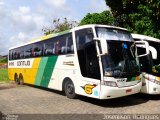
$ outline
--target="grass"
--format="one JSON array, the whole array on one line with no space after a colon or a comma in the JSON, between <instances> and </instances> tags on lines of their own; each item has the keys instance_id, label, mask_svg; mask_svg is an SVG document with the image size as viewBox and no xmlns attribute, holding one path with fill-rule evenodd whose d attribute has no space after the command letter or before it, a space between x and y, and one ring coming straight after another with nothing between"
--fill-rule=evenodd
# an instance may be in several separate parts
<instances>
[{"instance_id":1,"label":"grass","mask_svg":"<svg viewBox=\"0 0 160 120\"><path fill-rule=\"evenodd\" d=\"M8 73L8 69L0 69L0 83L8 83L9 82Z\"/></svg>"}]
</instances>

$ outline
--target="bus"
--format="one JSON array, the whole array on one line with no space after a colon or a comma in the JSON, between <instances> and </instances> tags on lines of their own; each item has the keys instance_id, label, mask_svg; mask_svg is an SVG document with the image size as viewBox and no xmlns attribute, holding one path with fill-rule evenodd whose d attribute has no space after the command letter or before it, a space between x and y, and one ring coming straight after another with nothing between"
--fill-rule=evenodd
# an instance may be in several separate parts
<instances>
[{"instance_id":1,"label":"bus","mask_svg":"<svg viewBox=\"0 0 160 120\"><path fill-rule=\"evenodd\" d=\"M100 99L108 99L120 97L129 95L137 93L140 91L142 83L140 78L140 74L139 67L136 61L135 57L133 57L131 48L137 49L135 43L133 40L131 35L126 29L118 27L113 26L92 24L93 25L87 25L76 27L70 30L59 33L47 35L29 43L10 48L9 51L9 58L8 67L9 79L13 80L18 84L22 84L24 83L43 87L56 90L63 91L68 98L75 98L79 95ZM142 41L136 44L146 44L147 42ZM145 54L150 54L146 52Z\"/></svg>"},{"instance_id":2,"label":"bus","mask_svg":"<svg viewBox=\"0 0 160 120\"><path fill-rule=\"evenodd\" d=\"M143 41L147 41L149 44L149 48L150 54L147 55L149 56L146 56L139 58L140 66L141 71L143 72L142 77L142 87L141 91L142 93L151 94L160 94L160 40L155 38L139 34L132 34L133 39L136 41L142 40ZM139 47L139 52L143 53L144 49L143 47Z\"/></svg>"}]
</instances>

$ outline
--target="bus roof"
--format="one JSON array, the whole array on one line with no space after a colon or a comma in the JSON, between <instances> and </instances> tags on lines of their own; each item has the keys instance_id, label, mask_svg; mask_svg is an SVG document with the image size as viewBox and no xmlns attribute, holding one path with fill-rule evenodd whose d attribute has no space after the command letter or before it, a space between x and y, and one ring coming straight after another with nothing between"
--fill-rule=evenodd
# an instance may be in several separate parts
<instances>
[{"instance_id":1,"label":"bus roof","mask_svg":"<svg viewBox=\"0 0 160 120\"><path fill-rule=\"evenodd\" d=\"M73 28L62 32L57 33L53 33L48 35L43 36L37 39L32 39L31 41L24 44L9 48L9 50L12 49L16 48L30 44L44 40L54 37L65 34L69 33L73 31L80 30L85 28L89 28L100 27L111 28L116 29L123 30L127 31L127 29L119 27L107 25L93 24L87 24L89 25L84 25Z\"/></svg>"},{"instance_id":2,"label":"bus roof","mask_svg":"<svg viewBox=\"0 0 160 120\"><path fill-rule=\"evenodd\" d=\"M78 30L91 27L102 27L111 28L123 30L127 31L127 29L115 26L106 25L96 24L89 24L87 25L79 26L72 29L73 30Z\"/></svg>"},{"instance_id":3,"label":"bus roof","mask_svg":"<svg viewBox=\"0 0 160 120\"><path fill-rule=\"evenodd\" d=\"M138 34L131 34L133 38L134 39L138 39L143 40L156 42L160 42L160 39L154 38L149 36Z\"/></svg>"}]
</instances>

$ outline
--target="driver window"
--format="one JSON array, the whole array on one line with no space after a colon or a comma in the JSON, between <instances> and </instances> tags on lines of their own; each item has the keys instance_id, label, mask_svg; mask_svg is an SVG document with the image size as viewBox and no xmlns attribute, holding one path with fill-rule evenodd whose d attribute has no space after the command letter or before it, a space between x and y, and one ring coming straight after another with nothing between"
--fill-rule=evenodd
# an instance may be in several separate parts
<instances>
[{"instance_id":1,"label":"driver window","mask_svg":"<svg viewBox=\"0 0 160 120\"><path fill-rule=\"evenodd\" d=\"M93 40L93 33L91 28L86 29L80 30L76 32L76 39L77 49L80 50L78 49L83 49L84 45L89 42Z\"/></svg>"}]
</instances>

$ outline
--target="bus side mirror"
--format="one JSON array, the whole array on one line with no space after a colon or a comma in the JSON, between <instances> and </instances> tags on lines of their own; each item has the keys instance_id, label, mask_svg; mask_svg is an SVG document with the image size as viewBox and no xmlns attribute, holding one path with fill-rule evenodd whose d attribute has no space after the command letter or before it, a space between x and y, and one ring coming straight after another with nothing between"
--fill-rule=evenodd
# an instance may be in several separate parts
<instances>
[{"instance_id":1,"label":"bus side mirror","mask_svg":"<svg viewBox=\"0 0 160 120\"><path fill-rule=\"evenodd\" d=\"M152 55L152 59L157 59L157 51L154 47L150 46L149 45L149 50L150 50Z\"/></svg>"},{"instance_id":2,"label":"bus side mirror","mask_svg":"<svg viewBox=\"0 0 160 120\"><path fill-rule=\"evenodd\" d=\"M100 39L94 38L94 40L99 42L101 47L100 53L101 54L97 56L99 56L103 55L108 54L108 48L107 41L104 39Z\"/></svg>"},{"instance_id":3,"label":"bus side mirror","mask_svg":"<svg viewBox=\"0 0 160 120\"><path fill-rule=\"evenodd\" d=\"M149 53L149 46L148 42L144 41L135 41L136 48L135 53L136 57L140 57L147 56ZM144 48L143 53L141 49L137 49L139 48L143 48L143 50Z\"/></svg>"}]
</instances>

